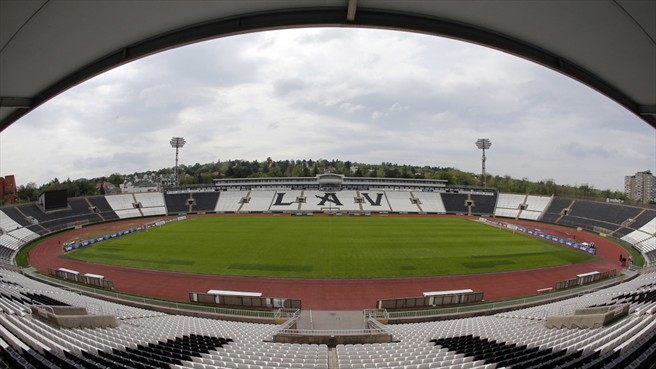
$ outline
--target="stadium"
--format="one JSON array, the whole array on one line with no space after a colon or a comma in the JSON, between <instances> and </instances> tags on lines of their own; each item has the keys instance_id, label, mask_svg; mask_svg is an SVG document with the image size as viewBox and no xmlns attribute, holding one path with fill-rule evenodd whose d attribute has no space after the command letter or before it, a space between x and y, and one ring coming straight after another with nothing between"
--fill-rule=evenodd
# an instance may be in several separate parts
<instances>
[{"instance_id":1,"label":"stadium","mask_svg":"<svg viewBox=\"0 0 656 369\"><path fill-rule=\"evenodd\" d=\"M37 202L0 207L0 341L4 368L317 368L321 369L404 368L651 368L656 360L656 208L576 198L505 193L483 186L457 186L443 180L355 177L326 173L308 177L214 179L212 184L192 186L173 185L159 191L68 198L65 191L45 191ZM53 62L52 75L29 78L31 55L2 48L2 130L58 93L110 68L171 47L220 36L276 28L335 25L402 29L457 38L498 48L548 66L597 89L654 126L654 35L636 81L622 59L591 60L584 45L606 45L603 35L578 34L581 19L562 20L556 3L538 2L524 6L496 1L498 20L486 23L479 17L492 9L472 2L466 11L452 3L349 2L287 2L182 3L161 9L152 4L91 4L85 14L113 28L128 14L138 17L150 31L126 28L93 50L70 47L70 59ZM607 4L567 3L583 14L595 14L599 22L624 22L627 14L655 14L654 3L619 2L607 9ZM21 25L43 9L35 2L3 6L1 22L16 28L13 42L27 48L50 42L38 35L19 32ZM522 14L563 29L568 39L553 43L537 37L541 34L502 14ZM39 27L74 21L61 13L70 5L63 1L42 10L52 16L34 20ZM647 30L623 33L624 44L639 48L651 22L637 16L631 19ZM84 21L71 32L93 32Z\"/></svg>"}]
</instances>

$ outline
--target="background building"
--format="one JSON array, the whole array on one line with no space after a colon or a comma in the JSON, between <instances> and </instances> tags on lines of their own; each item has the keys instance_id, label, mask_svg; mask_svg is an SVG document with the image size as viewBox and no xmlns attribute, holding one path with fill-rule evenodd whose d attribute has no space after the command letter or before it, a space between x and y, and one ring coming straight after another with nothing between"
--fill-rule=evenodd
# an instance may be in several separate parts
<instances>
[{"instance_id":1,"label":"background building","mask_svg":"<svg viewBox=\"0 0 656 369\"><path fill-rule=\"evenodd\" d=\"M16 184L14 175L9 175L5 177L0 177L0 203L5 204L11 204L16 202Z\"/></svg>"},{"instance_id":2,"label":"background building","mask_svg":"<svg viewBox=\"0 0 656 369\"><path fill-rule=\"evenodd\" d=\"M656 201L656 177L649 171L645 171L641 172L637 172L635 175L629 176L625 176L625 193L630 199L645 203L653 202Z\"/></svg>"}]
</instances>

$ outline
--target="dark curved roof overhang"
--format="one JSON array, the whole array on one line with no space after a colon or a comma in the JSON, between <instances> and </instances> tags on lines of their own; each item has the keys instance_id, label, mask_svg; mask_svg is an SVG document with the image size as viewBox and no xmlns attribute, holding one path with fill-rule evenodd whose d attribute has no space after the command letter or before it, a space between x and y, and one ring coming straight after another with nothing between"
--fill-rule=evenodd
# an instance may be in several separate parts
<instances>
[{"instance_id":1,"label":"dark curved roof overhang","mask_svg":"<svg viewBox=\"0 0 656 369\"><path fill-rule=\"evenodd\" d=\"M271 29L315 26L370 27L411 31L459 39L505 51L551 68L590 86L623 106L656 128L656 0L564 1L505 1L323 0L287 0L265 1L258 0L214 1L90 1L46 0L28 1L0 0L0 131L46 101L71 87L114 67L160 51L212 38Z\"/></svg>"}]
</instances>

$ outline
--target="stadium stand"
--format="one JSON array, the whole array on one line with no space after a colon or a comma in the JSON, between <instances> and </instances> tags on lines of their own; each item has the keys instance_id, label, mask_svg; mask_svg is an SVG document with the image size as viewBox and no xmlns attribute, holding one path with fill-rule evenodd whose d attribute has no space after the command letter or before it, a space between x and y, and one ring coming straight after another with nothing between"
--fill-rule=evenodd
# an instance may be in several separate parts
<instances>
[{"instance_id":1,"label":"stadium stand","mask_svg":"<svg viewBox=\"0 0 656 369\"><path fill-rule=\"evenodd\" d=\"M133 209L134 200L134 196L131 194L123 194L121 195L109 195L105 197L108 203L114 211L118 211L128 209Z\"/></svg>"},{"instance_id":2,"label":"stadium stand","mask_svg":"<svg viewBox=\"0 0 656 369\"><path fill-rule=\"evenodd\" d=\"M542 196L528 195L526 200L527 206L526 210L531 211L536 211L541 213L545 211L553 198L549 196Z\"/></svg>"},{"instance_id":3,"label":"stadium stand","mask_svg":"<svg viewBox=\"0 0 656 369\"><path fill-rule=\"evenodd\" d=\"M89 203L83 198L71 198L67 200L69 207L45 213L36 204L25 204L16 206L17 214L24 215L26 220L34 219L41 226L52 232L67 228L73 225L78 224L96 223L103 220L96 214L91 212Z\"/></svg>"},{"instance_id":4,"label":"stadium stand","mask_svg":"<svg viewBox=\"0 0 656 369\"><path fill-rule=\"evenodd\" d=\"M656 263L656 237L652 237L646 239L639 243L634 246L642 252L646 260L648 265L652 265Z\"/></svg>"},{"instance_id":5,"label":"stadium stand","mask_svg":"<svg viewBox=\"0 0 656 369\"><path fill-rule=\"evenodd\" d=\"M65 214L68 216L74 216L87 214L92 213L90 209L91 205L87 200L87 199L83 197L77 198L68 198L68 205L71 210L70 214ZM66 213L68 210L57 210Z\"/></svg>"},{"instance_id":6,"label":"stadium stand","mask_svg":"<svg viewBox=\"0 0 656 369\"><path fill-rule=\"evenodd\" d=\"M572 202L572 199L561 198L559 197L555 197L547 208L542 217L543 221L554 223L559 219L562 214L564 210L568 208Z\"/></svg>"},{"instance_id":7,"label":"stadium stand","mask_svg":"<svg viewBox=\"0 0 656 369\"><path fill-rule=\"evenodd\" d=\"M634 299L631 303L630 313L635 313L641 315L656 313L656 273L650 272L624 283L610 287L575 298L508 312L496 314L501 317L518 318L534 320L542 320L546 316L573 314L578 309L599 306L608 306L622 302L621 296L634 293L638 295L648 293L648 298L638 299Z\"/></svg>"},{"instance_id":8,"label":"stadium stand","mask_svg":"<svg viewBox=\"0 0 656 369\"><path fill-rule=\"evenodd\" d=\"M20 205L16 207L4 207L0 213L1 224L0 228L10 227L14 228L26 226L12 232L4 228L4 232L11 232L12 236L21 240L23 245L41 235L82 224L89 224L118 218L101 195L100 196L86 198L72 198L68 199L68 208L46 213L33 204ZM32 225L32 221L27 219L31 219L38 225Z\"/></svg>"},{"instance_id":9,"label":"stadium stand","mask_svg":"<svg viewBox=\"0 0 656 369\"><path fill-rule=\"evenodd\" d=\"M7 215L4 211L0 211L0 230L5 233L10 231L13 230L23 227L23 226ZM26 225L28 224L23 224Z\"/></svg>"},{"instance_id":10,"label":"stadium stand","mask_svg":"<svg viewBox=\"0 0 656 369\"><path fill-rule=\"evenodd\" d=\"M328 369L330 353L326 345L276 343L269 341L279 327L272 324L244 323L164 314L87 297L33 280L12 271L0 269L0 336L13 362L36 363L41 367L84 368L110 367L115 368L239 368L258 369L271 368ZM654 335L656 331L656 273L646 273L624 283L577 297L548 304L486 316L418 323L388 325L382 327L394 337L393 343L336 345L333 365L341 369L384 368L404 369L413 368L464 368L487 369L506 367L521 368L647 368L654 351ZM120 323L117 327L62 329L44 322L33 314L32 305L66 305L90 308L90 313L114 314ZM628 315L607 326L568 329L548 328L545 323L548 317L555 315L574 314L578 309L605 306L621 306L629 303Z\"/></svg>"},{"instance_id":11,"label":"stadium stand","mask_svg":"<svg viewBox=\"0 0 656 369\"><path fill-rule=\"evenodd\" d=\"M135 193L134 197L136 201L141 204L141 211L144 216L163 215L167 215L167 210L165 206L165 202L163 194L159 192L151 192L147 193Z\"/></svg>"},{"instance_id":12,"label":"stadium stand","mask_svg":"<svg viewBox=\"0 0 656 369\"><path fill-rule=\"evenodd\" d=\"M8 270L0 269L0 338L6 360L36 367L111 367L236 368L328 368L328 350L326 346L289 344L268 342L278 329L275 325L229 322L170 315L99 300L44 284ZM384 328L393 335L395 342L384 344L337 345L335 365L341 369L354 369L375 367L412 368L580 367L623 368L630 364L639 367L647 358L646 350L654 345L656 302L656 273L648 273L625 283L573 299L494 315L425 323L389 325ZM246 196L257 199L246 208L263 209L285 192L280 207L297 209L296 196L315 196L314 208L326 193L322 191L230 191L206 193L127 195L74 199L68 209L48 213L29 207L24 214L21 208L3 208L1 212L0 258L10 261L18 248L38 235L5 213L18 214L23 224L29 224L23 214L33 217L43 224L70 224L70 219L93 214L90 208L95 206L101 214L135 210L132 203L141 201L142 209L168 207L186 212L186 200L191 196L206 209L244 209L241 199ZM585 204L577 210L586 217L557 214L557 223L592 228L611 224L630 231L623 238L643 253L648 263L656 263L656 218L645 220L654 211L634 208L598 215L594 210L608 207ZM389 210L387 199L391 195L393 203L418 212L422 205L430 204L428 208L439 209L438 197L447 213L467 213L465 201L473 198L476 208L481 200L486 209L496 196L445 193L433 199L430 192L389 191L335 191L335 198L343 204L346 200L362 198L366 192L374 203L380 194L381 207ZM36 305L67 305L85 307L92 314L113 314L119 318L120 326L113 328L60 329L43 322L33 316L29 306ZM549 329L544 324L548 317L574 313L576 309L622 304L630 303L629 315L609 326L581 329ZM524 197L528 212L547 208L547 213L570 206L574 200L532 196ZM365 199L361 204L363 210L380 209ZM610 220L628 225L623 228ZM631 229L634 224L643 224L637 229ZM490 213L498 213L493 204ZM411 201L417 198L419 207Z\"/></svg>"},{"instance_id":13,"label":"stadium stand","mask_svg":"<svg viewBox=\"0 0 656 369\"><path fill-rule=\"evenodd\" d=\"M242 204L242 199L248 195L249 191L222 191L219 196L214 211L219 213L228 212L234 212L238 211Z\"/></svg>"},{"instance_id":14,"label":"stadium stand","mask_svg":"<svg viewBox=\"0 0 656 369\"><path fill-rule=\"evenodd\" d=\"M499 217L510 218L516 219L519 214L519 210L511 209L496 208L494 212L494 215Z\"/></svg>"},{"instance_id":15,"label":"stadium stand","mask_svg":"<svg viewBox=\"0 0 656 369\"><path fill-rule=\"evenodd\" d=\"M497 208L510 209L519 209L521 204L525 204L526 195L513 194L499 193L497 204Z\"/></svg>"},{"instance_id":16,"label":"stadium stand","mask_svg":"<svg viewBox=\"0 0 656 369\"><path fill-rule=\"evenodd\" d=\"M299 209L299 203L297 202L297 198L301 197L304 191L294 190L278 190L274 196L273 200L270 206L270 211L276 212L285 211L294 211Z\"/></svg>"},{"instance_id":17,"label":"stadium stand","mask_svg":"<svg viewBox=\"0 0 656 369\"><path fill-rule=\"evenodd\" d=\"M526 195L509 194L503 193L499 193L498 199L494 213L495 216L513 218L517 218L520 213L520 205L525 203Z\"/></svg>"},{"instance_id":18,"label":"stadium stand","mask_svg":"<svg viewBox=\"0 0 656 369\"><path fill-rule=\"evenodd\" d=\"M136 200L132 194L123 194L121 195L111 195L105 196L108 203L111 207L114 212L122 219L127 218L138 217L143 216L139 209L134 207Z\"/></svg>"},{"instance_id":19,"label":"stadium stand","mask_svg":"<svg viewBox=\"0 0 656 369\"><path fill-rule=\"evenodd\" d=\"M8 234L0 234L0 260L6 263L10 263L13 256L25 242L17 238L13 237Z\"/></svg>"},{"instance_id":20,"label":"stadium stand","mask_svg":"<svg viewBox=\"0 0 656 369\"><path fill-rule=\"evenodd\" d=\"M391 211L389 204L385 195L385 192L381 190L376 191L372 190L370 191L359 191L358 193L362 200L361 204L363 211L368 212L387 212Z\"/></svg>"},{"instance_id":21,"label":"stadium stand","mask_svg":"<svg viewBox=\"0 0 656 369\"><path fill-rule=\"evenodd\" d=\"M211 212L215 211L220 193L218 192L195 192L190 195L193 197L195 203L192 207L192 211L197 213L204 212Z\"/></svg>"},{"instance_id":22,"label":"stadium stand","mask_svg":"<svg viewBox=\"0 0 656 369\"><path fill-rule=\"evenodd\" d=\"M469 197L473 201L472 210L472 215L488 215L493 214L495 209L495 205L497 201L497 196L491 195L486 195L473 194Z\"/></svg>"},{"instance_id":23,"label":"stadium stand","mask_svg":"<svg viewBox=\"0 0 656 369\"><path fill-rule=\"evenodd\" d=\"M568 214L570 216L598 220L613 224L620 225L629 219L635 218L643 209L618 204L594 202L595 201L580 200L575 201Z\"/></svg>"},{"instance_id":24,"label":"stadium stand","mask_svg":"<svg viewBox=\"0 0 656 369\"><path fill-rule=\"evenodd\" d=\"M91 210L92 206L87 199L83 197L77 198L69 198L68 203L70 210L58 210L57 219L52 219L50 215L56 215L49 212L48 216L49 220L39 223L43 226L50 229L61 229L69 227L76 224L85 224L96 223L103 220L99 215ZM66 222L58 222L59 219L66 219Z\"/></svg>"},{"instance_id":25,"label":"stadium stand","mask_svg":"<svg viewBox=\"0 0 656 369\"><path fill-rule=\"evenodd\" d=\"M305 203L301 203L301 211L313 211L311 212L326 210L341 211L356 210L360 210L359 204L355 204L355 198L358 194L354 191L323 191L307 190L302 193L305 198Z\"/></svg>"},{"instance_id":26,"label":"stadium stand","mask_svg":"<svg viewBox=\"0 0 656 369\"><path fill-rule=\"evenodd\" d=\"M135 193L134 196L136 201L140 203L142 207L146 208L147 207L164 207L165 205L163 194L159 192L149 192L145 193Z\"/></svg>"},{"instance_id":27,"label":"stadium stand","mask_svg":"<svg viewBox=\"0 0 656 369\"><path fill-rule=\"evenodd\" d=\"M639 228L625 235L621 239L631 244L643 254L648 265L652 265L656 263L656 218L654 218Z\"/></svg>"},{"instance_id":28,"label":"stadium stand","mask_svg":"<svg viewBox=\"0 0 656 369\"><path fill-rule=\"evenodd\" d=\"M33 203L29 204L24 204L15 206L15 209L18 210L21 215L28 219L30 218L34 219L40 223L48 219L46 214L40 209L39 209L37 205ZM53 214L63 214L58 211Z\"/></svg>"},{"instance_id":29,"label":"stadium stand","mask_svg":"<svg viewBox=\"0 0 656 369\"><path fill-rule=\"evenodd\" d=\"M464 214L468 214L468 209L464 202L469 198L467 194L447 193L442 193L441 196L447 213Z\"/></svg>"},{"instance_id":30,"label":"stadium stand","mask_svg":"<svg viewBox=\"0 0 656 369\"><path fill-rule=\"evenodd\" d=\"M648 224L644 226L640 230L636 230L632 232L626 236L622 238L623 240L635 245L653 236L653 234L651 233L644 232L641 230L645 227L647 227L651 224L649 222Z\"/></svg>"},{"instance_id":31,"label":"stadium stand","mask_svg":"<svg viewBox=\"0 0 656 369\"><path fill-rule=\"evenodd\" d=\"M520 212L519 217L521 219L536 220L540 219L541 216L548 206L553 197L528 195L525 201L526 205L526 208Z\"/></svg>"},{"instance_id":32,"label":"stadium stand","mask_svg":"<svg viewBox=\"0 0 656 369\"><path fill-rule=\"evenodd\" d=\"M24 218L18 211L15 207L7 207L0 210L0 228L5 232L21 227L28 226L32 224Z\"/></svg>"},{"instance_id":33,"label":"stadium stand","mask_svg":"<svg viewBox=\"0 0 656 369\"><path fill-rule=\"evenodd\" d=\"M585 200L576 200L560 198L554 198L541 220L572 227L578 227L595 232L610 234L631 244L642 253L648 265L656 264L656 251L652 245L656 240L651 240L656 232L656 211L618 204L611 204ZM566 216L562 209L569 208Z\"/></svg>"},{"instance_id":34,"label":"stadium stand","mask_svg":"<svg viewBox=\"0 0 656 369\"><path fill-rule=\"evenodd\" d=\"M86 197L86 198L93 207L94 205L101 214L105 214L113 212L113 210L107 201L107 199L103 196L88 196L90 197Z\"/></svg>"},{"instance_id":35,"label":"stadium stand","mask_svg":"<svg viewBox=\"0 0 656 369\"><path fill-rule=\"evenodd\" d=\"M27 228L41 236L47 235L47 234L51 232L47 229L38 224L34 224L36 225L27 226L26 228Z\"/></svg>"},{"instance_id":36,"label":"stadium stand","mask_svg":"<svg viewBox=\"0 0 656 369\"><path fill-rule=\"evenodd\" d=\"M46 228L49 232L53 232L83 224L91 224L100 222L103 220L96 214L85 214L76 216L60 218L56 218L47 221L39 222L39 225Z\"/></svg>"},{"instance_id":37,"label":"stadium stand","mask_svg":"<svg viewBox=\"0 0 656 369\"><path fill-rule=\"evenodd\" d=\"M619 225L600 220L591 219L572 216L568 215L564 215L555 223L559 224L564 225L572 227L579 227L588 230L592 231L596 231L607 230L603 233L608 233L612 232L619 227Z\"/></svg>"},{"instance_id":38,"label":"stadium stand","mask_svg":"<svg viewBox=\"0 0 656 369\"><path fill-rule=\"evenodd\" d=\"M640 215L636 217L632 223L630 223L630 226L634 229L639 229L645 225L649 222L656 218L656 210L654 210L644 209L644 210Z\"/></svg>"},{"instance_id":39,"label":"stadium stand","mask_svg":"<svg viewBox=\"0 0 656 369\"><path fill-rule=\"evenodd\" d=\"M418 204L421 208L423 212L428 213L443 214L447 212L442 201L440 194L436 192L428 192L414 191L413 196L419 200Z\"/></svg>"},{"instance_id":40,"label":"stadium stand","mask_svg":"<svg viewBox=\"0 0 656 369\"><path fill-rule=\"evenodd\" d=\"M357 191L342 190L335 193L338 198L339 198L343 205L340 208L340 210L345 211L362 211L360 203L356 202L356 198L359 198L359 195Z\"/></svg>"},{"instance_id":41,"label":"stadium stand","mask_svg":"<svg viewBox=\"0 0 656 369\"><path fill-rule=\"evenodd\" d=\"M338 345L339 369L348 369L381 367L404 368L581 368L626 368L628 363L637 364L644 363L648 356L643 356L653 338L656 321L654 314L656 310L656 277L652 272L626 283L580 297L545 305L488 316L420 323L388 325L387 329L398 342L387 344L357 345ZM546 317L555 314L573 314L576 309L607 303L613 304L623 302L632 297L630 315L610 326L588 329L550 329L545 326ZM617 296L623 296L625 300L617 301ZM639 299L633 295L644 296Z\"/></svg>"},{"instance_id":42,"label":"stadium stand","mask_svg":"<svg viewBox=\"0 0 656 369\"><path fill-rule=\"evenodd\" d=\"M652 221L656 215L656 210L590 201L529 195L501 194L497 196L476 194L397 191L397 190L358 191L348 190L328 192L313 190L277 190L169 193L144 193L73 198L69 199L67 208L44 213L35 203L2 208L0 212L1 228L5 234L8 228L26 228L13 236L23 244L39 236L75 226L123 218L170 214L220 212L299 211L320 211L324 210L417 213L421 212L436 213L467 214L469 209L465 201L472 200L472 215L487 215L544 221L572 227L580 227L590 231L606 233L629 242L642 252L650 264L656 254L651 248L651 242L635 231L644 227L653 227ZM2 255L9 255L14 249L3 250ZM300 197L306 202L300 204L297 202ZM242 203L243 198L248 198L250 202ZM6 243L11 241L4 237Z\"/></svg>"},{"instance_id":43,"label":"stadium stand","mask_svg":"<svg viewBox=\"0 0 656 369\"><path fill-rule=\"evenodd\" d=\"M22 241L23 244L35 239L39 237L39 235L31 231L27 228L22 227L24 228L18 228L8 232L7 234L21 241Z\"/></svg>"},{"instance_id":44,"label":"stadium stand","mask_svg":"<svg viewBox=\"0 0 656 369\"><path fill-rule=\"evenodd\" d=\"M521 219L534 220L538 220L540 217L542 213L540 212L534 211L522 210L517 218Z\"/></svg>"},{"instance_id":45,"label":"stadium stand","mask_svg":"<svg viewBox=\"0 0 656 369\"><path fill-rule=\"evenodd\" d=\"M243 204L239 212L264 212L268 211L271 204L274 198L275 191L250 191L249 197L249 201Z\"/></svg>"},{"instance_id":46,"label":"stadium stand","mask_svg":"<svg viewBox=\"0 0 656 369\"><path fill-rule=\"evenodd\" d=\"M588 200L560 198L555 197L543 215L541 219L543 221L574 227L580 227L587 230L609 234L622 238L644 225L656 215L656 211L652 210L619 204L605 203Z\"/></svg>"},{"instance_id":47,"label":"stadium stand","mask_svg":"<svg viewBox=\"0 0 656 369\"><path fill-rule=\"evenodd\" d=\"M83 295L57 288L29 278L10 270L0 268L0 291L3 302L13 307L10 311L2 310L6 313L23 316L30 314L30 305L36 304L42 304L25 297L25 294L36 293L45 296L45 300L49 300L49 306L54 301L72 306L86 307L91 313L100 314L111 314L123 319L128 319L140 317L151 317L165 315L162 313L143 309L96 299Z\"/></svg>"},{"instance_id":48,"label":"stadium stand","mask_svg":"<svg viewBox=\"0 0 656 369\"><path fill-rule=\"evenodd\" d=\"M645 255L648 262L652 263L656 254L647 238L654 236L641 236L646 228L635 234L636 229L653 227L652 221L656 215L656 210L584 200L574 200L565 198L508 194L489 195L446 192L442 193L416 191L380 190L360 191L346 190L329 192L313 190L272 190L192 192L180 193L146 193L70 198L67 208L44 213L35 203L2 208L0 212L0 227L6 235L8 228L22 228L20 232L4 237L4 242L14 245L17 238L22 245L37 237L63 229L115 219L168 214L219 212L312 211L316 212L325 210L342 211L467 214L469 209L465 202L472 200L472 215L494 215L523 219L538 220L610 234L632 244ZM0 255L10 256L16 250L12 247L1 250ZM250 198L248 202L242 203L243 198ZM306 201L299 205L298 198ZM564 209L570 210L566 215Z\"/></svg>"},{"instance_id":49,"label":"stadium stand","mask_svg":"<svg viewBox=\"0 0 656 369\"><path fill-rule=\"evenodd\" d=\"M313 190L304 190L302 196L304 200L300 205L300 210L305 211L320 211L324 209L332 208L332 210L336 210L344 204L336 197L331 197L330 195L326 195L326 192ZM317 197L326 196L327 200L322 203L322 199ZM338 201L339 203L335 202ZM320 205L318 204L323 203Z\"/></svg>"},{"instance_id":50,"label":"stadium stand","mask_svg":"<svg viewBox=\"0 0 656 369\"><path fill-rule=\"evenodd\" d=\"M495 216L502 217L512 218L515 219L518 217L520 210L498 208L497 208L495 210Z\"/></svg>"},{"instance_id":51,"label":"stadium stand","mask_svg":"<svg viewBox=\"0 0 656 369\"><path fill-rule=\"evenodd\" d=\"M612 235L612 236L617 238L621 238L625 236L634 231L634 230L629 228L623 227L621 227L613 232Z\"/></svg>"},{"instance_id":52,"label":"stadium stand","mask_svg":"<svg viewBox=\"0 0 656 369\"><path fill-rule=\"evenodd\" d=\"M20 224L31 223L30 218L47 232L52 232L70 227L71 225L94 223L104 220L91 210L91 205L87 202L86 198L71 198L67 200L69 207L50 212L43 212L36 204L25 204L14 207L3 208L3 210L9 214L13 214L12 219ZM42 233L28 226L32 230L40 234Z\"/></svg>"},{"instance_id":53,"label":"stadium stand","mask_svg":"<svg viewBox=\"0 0 656 369\"><path fill-rule=\"evenodd\" d=\"M164 207L153 207L151 208L144 208L140 209L143 215L144 216L167 215L166 208Z\"/></svg>"},{"instance_id":54,"label":"stadium stand","mask_svg":"<svg viewBox=\"0 0 656 369\"><path fill-rule=\"evenodd\" d=\"M27 361L40 363L40 367L57 368L99 368L103 367L120 368L159 368L163 367L182 368L248 368L253 369L269 367L294 368L328 368L327 347L323 345L282 344L263 341L270 340L278 326L271 324L254 324L169 315L95 299L59 289L28 278L7 270L0 270L0 335L6 344ZM30 305L52 305L59 304L91 308L96 307L90 312L116 315L120 322L119 327L61 329L44 322L32 315ZM37 296L32 291L39 291Z\"/></svg>"},{"instance_id":55,"label":"stadium stand","mask_svg":"<svg viewBox=\"0 0 656 369\"><path fill-rule=\"evenodd\" d=\"M86 198L91 206L90 210L97 213L102 219L107 221L110 220L114 220L119 219L118 215L114 211L105 198L105 196L90 196Z\"/></svg>"},{"instance_id":56,"label":"stadium stand","mask_svg":"<svg viewBox=\"0 0 656 369\"><path fill-rule=\"evenodd\" d=\"M189 209L188 200L191 198L189 193L166 193L164 196L166 206L169 215L177 215L183 213L187 213Z\"/></svg>"},{"instance_id":57,"label":"stadium stand","mask_svg":"<svg viewBox=\"0 0 656 369\"><path fill-rule=\"evenodd\" d=\"M420 209L417 204L412 202L413 200L412 193L408 191L400 191L386 190L385 193L391 209L391 211L395 212L408 213L419 213Z\"/></svg>"}]
</instances>

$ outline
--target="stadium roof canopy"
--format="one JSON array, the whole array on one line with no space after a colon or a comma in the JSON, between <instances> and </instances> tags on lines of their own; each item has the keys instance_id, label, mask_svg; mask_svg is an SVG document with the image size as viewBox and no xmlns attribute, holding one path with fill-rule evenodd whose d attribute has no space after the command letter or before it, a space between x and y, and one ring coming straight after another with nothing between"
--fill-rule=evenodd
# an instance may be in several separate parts
<instances>
[{"instance_id":1,"label":"stadium roof canopy","mask_svg":"<svg viewBox=\"0 0 656 369\"><path fill-rule=\"evenodd\" d=\"M413 31L459 39L499 49L539 63L585 83L619 103L656 128L656 0L562 1L507 1L335 0L303 0L145 1L76 1L38 0L30 1L0 0L0 132L39 105L76 84L117 66L159 51L211 38L269 29L314 26L341 26L370 27Z\"/></svg>"}]
</instances>

